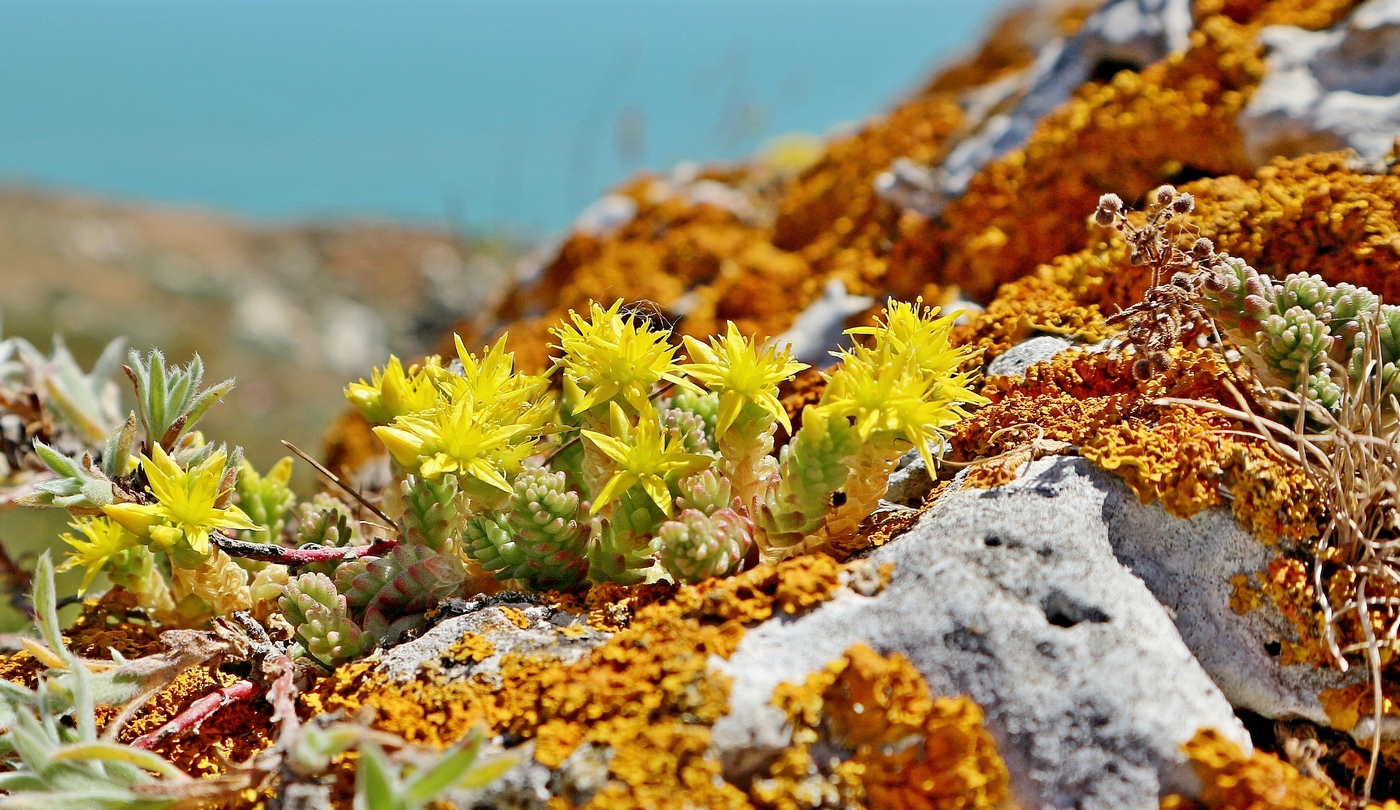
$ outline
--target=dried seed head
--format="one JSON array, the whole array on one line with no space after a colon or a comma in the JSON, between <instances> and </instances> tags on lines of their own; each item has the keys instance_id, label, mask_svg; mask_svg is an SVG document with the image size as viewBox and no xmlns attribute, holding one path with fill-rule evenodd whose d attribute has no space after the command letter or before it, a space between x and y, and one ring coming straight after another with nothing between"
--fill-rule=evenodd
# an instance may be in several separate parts
<instances>
[{"instance_id":1,"label":"dried seed head","mask_svg":"<svg viewBox=\"0 0 1400 810\"><path fill-rule=\"evenodd\" d=\"M1220 273L1210 272L1204 275L1204 285L1208 290L1218 293L1225 291L1228 286L1228 279Z\"/></svg>"},{"instance_id":2,"label":"dried seed head","mask_svg":"<svg viewBox=\"0 0 1400 810\"><path fill-rule=\"evenodd\" d=\"M1151 353L1149 358L1152 371L1159 373L1164 373L1170 369L1171 365L1170 355L1167 352L1161 351Z\"/></svg>"},{"instance_id":3,"label":"dried seed head","mask_svg":"<svg viewBox=\"0 0 1400 810\"><path fill-rule=\"evenodd\" d=\"M1191 250L1192 256L1198 260L1204 260L1210 257L1214 254L1214 246L1210 239L1203 237L1199 237L1193 244Z\"/></svg>"},{"instance_id":4,"label":"dried seed head","mask_svg":"<svg viewBox=\"0 0 1400 810\"><path fill-rule=\"evenodd\" d=\"M1150 379L1152 375L1152 364L1145 358L1140 358L1134 361L1132 369L1134 378L1140 381L1144 381Z\"/></svg>"},{"instance_id":5,"label":"dried seed head","mask_svg":"<svg viewBox=\"0 0 1400 810\"><path fill-rule=\"evenodd\" d=\"M1109 193L1101 196L1094 216L1095 223L1102 227L1107 227L1113 224L1117 216L1122 211L1122 200L1115 194Z\"/></svg>"},{"instance_id":6,"label":"dried seed head","mask_svg":"<svg viewBox=\"0 0 1400 810\"><path fill-rule=\"evenodd\" d=\"M1165 206L1171 204L1177 195L1177 191L1174 186L1169 185L1165 185L1156 190L1156 199L1158 204Z\"/></svg>"},{"instance_id":7,"label":"dried seed head","mask_svg":"<svg viewBox=\"0 0 1400 810\"><path fill-rule=\"evenodd\" d=\"M1194 198L1188 193L1180 193L1171 202L1172 209L1175 213L1183 215L1191 212L1194 208Z\"/></svg>"}]
</instances>

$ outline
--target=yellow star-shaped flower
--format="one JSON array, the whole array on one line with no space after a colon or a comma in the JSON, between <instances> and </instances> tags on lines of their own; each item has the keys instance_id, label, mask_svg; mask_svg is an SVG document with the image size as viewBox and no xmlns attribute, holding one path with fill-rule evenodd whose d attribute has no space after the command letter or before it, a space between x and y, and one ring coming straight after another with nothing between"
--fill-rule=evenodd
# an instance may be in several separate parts
<instances>
[{"instance_id":1,"label":"yellow star-shaped flower","mask_svg":"<svg viewBox=\"0 0 1400 810\"><path fill-rule=\"evenodd\" d=\"M590 512L595 514L634 486L640 485L665 516L671 516L673 511L672 497L666 480L668 476L681 477L701 470L713 463L712 456L683 452L676 442L668 443L654 409L645 402L635 429L630 425L622 408L614 401L610 406L610 426L612 436L589 430L580 431L585 437L616 463L618 469L595 498Z\"/></svg>"},{"instance_id":2,"label":"yellow star-shaped flower","mask_svg":"<svg viewBox=\"0 0 1400 810\"><path fill-rule=\"evenodd\" d=\"M157 443L151 456L142 456L142 466L156 500L154 504L116 503L103 507L103 512L115 522L139 538L150 540L155 549L171 553L173 561L180 567L194 567L213 551L209 532L220 529L255 530L260 527L236 506L217 506L231 490L223 487L228 455L221 449L208 454L204 460L187 470L183 469Z\"/></svg>"},{"instance_id":3,"label":"yellow star-shaped flower","mask_svg":"<svg viewBox=\"0 0 1400 810\"><path fill-rule=\"evenodd\" d=\"M79 519L69 524L83 536L78 537L71 533L64 533L61 538L72 547L69 557L59 570L65 571L82 566L85 570L79 593L86 593L99 572L111 566L118 556L140 545L138 538L120 525L105 517Z\"/></svg>"},{"instance_id":4,"label":"yellow star-shaped flower","mask_svg":"<svg viewBox=\"0 0 1400 810\"><path fill-rule=\"evenodd\" d=\"M778 384L807 368L806 364L791 360L788 347L779 353L772 345L760 351L753 340L743 337L733 322L729 322L724 338L711 338L709 346L688 335L683 339L692 362L682 367L683 371L720 397L715 432L717 438L725 433L747 404L756 404L791 432L791 425L785 410L777 398Z\"/></svg>"},{"instance_id":5,"label":"yellow star-shaped flower","mask_svg":"<svg viewBox=\"0 0 1400 810\"><path fill-rule=\"evenodd\" d=\"M654 386L663 380L695 391L695 386L681 375L681 369L675 362L675 348L668 343L665 333L651 329L645 321L620 315L620 299L605 311L596 303L590 304L590 317L586 319L574 311L569 312L574 325L562 324L551 331L560 341L557 347L564 355L557 365L565 370L565 392L576 392L581 396L574 408L575 414L614 399L622 399L638 414L646 407Z\"/></svg>"},{"instance_id":6,"label":"yellow star-shaped flower","mask_svg":"<svg viewBox=\"0 0 1400 810\"><path fill-rule=\"evenodd\" d=\"M433 381L442 373L441 360L435 356L427 357L422 365L415 364L405 368L399 358L391 356L384 369L374 369L371 382L366 383L363 379L346 387L344 394L369 422L377 425L388 424L396 417L425 411L435 406L439 395Z\"/></svg>"}]
</instances>

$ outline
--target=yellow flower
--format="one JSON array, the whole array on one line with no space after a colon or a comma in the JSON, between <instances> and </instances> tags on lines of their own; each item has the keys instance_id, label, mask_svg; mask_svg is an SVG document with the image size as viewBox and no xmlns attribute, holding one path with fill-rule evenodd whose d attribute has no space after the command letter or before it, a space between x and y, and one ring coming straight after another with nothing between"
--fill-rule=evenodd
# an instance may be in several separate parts
<instances>
[{"instance_id":1,"label":"yellow flower","mask_svg":"<svg viewBox=\"0 0 1400 810\"><path fill-rule=\"evenodd\" d=\"M665 333L653 330L645 321L620 315L620 299L605 311L596 303L590 303L590 317L586 319L570 310L573 326L564 323L551 331L560 341L557 347L564 355L556 366L564 368L566 393L574 388L582 397L573 408L575 413L621 397L638 414L646 407L654 385L663 380L695 391L695 386L679 374L681 370L674 360L675 350L667 341Z\"/></svg>"},{"instance_id":2,"label":"yellow flower","mask_svg":"<svg viewBox=\"0 0 1400 810\"><path fill-rule=\"evenodd\" d=\"M709 346L690 336L685 336L684 341L693 362L683 367L684 372L720 397L715 434L721 437L733 423L745 405L754 402L781 424L790 434L791 426L787 414L776 396L779 383L806 369L808 365L790 360L790 349L786 348L780 353L771 345L760 352L753 341L742 336L733 322L729 322L725 338L711 338Z\"/></svg>"},{"instance_id":3,"label":"yellow flower","mask_svg":"<svg viewBox=\"0 0 1400 810\"><path fill-rule=\"evenodd\" d=\"M831 375L820 407L831 414L851 418L863 442L869 442L879 433L888 438L903 438L917 448L931 470L934 466L928 447L929 442L945 433L945 428L968 416L963 404L986 402L983 398L965 388L955 380L940 380L930 375L922 375L910 366L889 361L875 365L867 355L846 354L841 367Z\"/></svg>"},{"instance_id":4,"label":"yellow flower","mask_svg":"<svg viewBox=\"0 0 1400 810\"><path fill-rule=\"evenodd\" d=\"M596 513L634 486L640 485L666 516L672 515L672 497L665 477L669 475L682 476L701 470L713 463L713 457L683 452L678 442L667 443L654 409L646 401L635 430L629 423L623 410L615 401L610 406L610 428L612 436L589 430L581 430L583 435L617 464L617 471L598 494L591 508L591 513Z\"/></svg>"},{"instance_id":5,"label":"yellow flower","mask_svg":"<svg viewBox=\"0 0 1400 810\"><path fill-rule=\"evenodd\" d=\"M548 394L548 375L534 375L517 372L514 368L514 354L505 350L507 336L503 335L496 344L485 350L480 358L466 350L460 337L454 335L459 358L463 367L461 374L445 373L440 384L447 403L454 404L465 399L486 420L527 427L525 433L542 434L553 417L553 401Z\"/></svg>"},{"instance_id":6,"label":"yellow flower","mask_svg":"<svg viewBox=\"0 0 1400 810\"><path fill-rule=\"evenodd\" d=\"M72 522L71 526L82 534L81 538L66 532L61 538L73 548L68 558L59 570L65 571L82 566L85 570L79 593L85 593L91 585L98 573L112 565L118 556L140 545L138 538L107 517L94 518L82 518Z\"/></svg>"},{"instance_id":7,"label":"yellow flower","mask_svg":"<svg viewBox=\"0 0 1400 810\"><path fill-rule=\"evenodd\" d=\"M425 415L399 417L392 425L376 427L374 431L399 463L420 473L425 478L435 481L445 474L456 473L474 478L507 493L511 491L506 475L517 471L533 452L536 438L528 435L532 427L530 423L504 424L491 418L490 411L476 408L470 398L463 399Z\"/></svg>"},{"instance_id":8,"label":"yellow flower","mask_svg":"<svg viewBox=\"0 0 1400 810\"><path fill-rule=\"evenodd\" d=\"M885 325L849 330L854 334L874 335L876 345L839 353L843 364L830 376L819 407L828 413L852 419L862 441L902 439L916 447L931 470L934 464L927 444L946 433L946 428L968 416L965 406L985 404L988 400L969 389L971 374L955 371L972 353L968 350L951 346L948 335L952 327L952 318L935 318L938 310L892 302Z\"/></svg>"},{"instance_id":9,"label":"yellow flower","mask_svg":"<svg viewBox=\"0 0 1400 810\"><path fill-rule=\"evenodd\" d=\"M850 335L868 335L873 337L875 350L906 358L925 373L950 373L976 352L974 350L952 347L950 337L957 314L937 318L940 311L939 307L924 307L922 296L912 303L888 300L882 320L874 326L858 327L846 331Z\"/></svg>"},{"instance_id":10,"label":"yellow flower","mask_svg":"<svg viewBox=\"0 0 1400 810\"><path fill-rule=\"evenodd\" d=\"M148 538L156 549L170 553L175 564L181 567L191 567L203 561L211 552L210 532L219 529L255 530L259 528L236 506L219 507L218 503L227 499L231 490L223 487L227 457L223 450L212 452L205 459L188 470L183 470L157 443L152 456L142 456L142 466L149 483L149 489L156 499L156 504L117 503L102 507L106 515L139 538Z\"/></svg>"},{"instance_id":11,"label":"yellow flower","mask_svg":"<svg viewBox=\"0 0 1400 810\"><path fill-rule=\"evenodd\" d=\"M363 379L346 387L345 395L371 424L387 424L398 416L420 412L434 407L438 400L438 392L433 381L442 373L440 357L434 356L426 358L423 365L413 364L406 369L398 358L392 354L384 369L374 369L371 383L366 383Z\"/></svg>"}]
</instances>

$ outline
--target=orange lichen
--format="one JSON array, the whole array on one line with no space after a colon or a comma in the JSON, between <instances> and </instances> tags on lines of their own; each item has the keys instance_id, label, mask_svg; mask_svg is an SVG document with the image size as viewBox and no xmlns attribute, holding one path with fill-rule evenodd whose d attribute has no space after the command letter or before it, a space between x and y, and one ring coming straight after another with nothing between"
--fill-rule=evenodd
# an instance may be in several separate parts
<instances>
[{"instance_id":1,"label":"orange lichen","mask_svg":"<svg viewBox=\"0 0 1400 810\"><path fill-rule=\"evenodd\" d=\"M1173 795L1164 798L1161 805L1164 810L1310 810L1341 807L1331 788L1300 773L1292 766L1269 754L1257 751L1248 757L1232 742L1213 729L1201 729L1182 749L1202 784L1199 802Z\"/></svg>"},{"instance_id":2,"label":"orange lichen","mask_svg":"<svg viewBox=\"0 0 1400 810\"><path fill-rule=\"evenodd\" d=\"M933 698L923 677L903 655L882 656L864 644L856 644L839 659L801 684L781 684L775 689L773 703L788 716L793 726L793 746L755 783L754 793L761 806L783 809L816 805L800 801L803 796L830 794L845 806L880 808L986 808L1002 806L1009 797L1007 770L983 724L982 710L967 697ZM847 753L838 764L812 762L811 747L820 741Z\"/></svg>"},{"instance_id":3,"label":"orange lichen","mask_svg":"<svg viewBox=\"0 0 1400 810\"><path fill-rule=\"evenodd\" d=\"M528 629L530 626L530 620L520 609L507 606L499 608L506 618L510 622L520 629Z\"/></svg>"},{"instance_id":4,"label":"orange lichen","mask_svg":"<svg viewBox=\"0 0 1400 810\"><path fill-rule=\"evenodd\" d=\"M1235 435L1243 426L1199 406L1155 403L1165 397L1213 402L1225 400L1221 382L1230 373L1218 354L1207 350L1175 350L1173 366L1167 373L1146 381L1135 380L1130 371L1131 359L1116 353L1067 352L1029 368L1021 378L991 378L982 392L994 401L955 427L952 439L955 461L998 455L1043 439L1077 446L1083 457L1123 477L1145 503L1158 500L1172 513L1186 518L1223 501L1221 487L1229 493L1231 507L1244 524L1269 543L1281 538L1304 539L1315 534L1319 517L1303 470L1278 454L1261 438Z\"/></svg>"},{"instance_id":5,"label":"orange lichen","mask_svg":"<svg viewBox=\"0 0 1400 810\"><path fill-rule=\"evenodd\" d=\"M1318 273L1332 284L1345 282L1364 286L1390 300L1400 299L1400 282L1390 270L1400 262L1400 242L1395 215L1400 199L1400 176L1361 169L1348 154L1340 152L1308 155L1293 159L1280 158L1254 172L1197 180L1180 186L1195 197L1195 210L1181 219L1180 238L1209 237L1218 248L1277 278L1296 272ZM1068 291L1040 295L1064 308L1095 305L1106 314L1139 301L1150 277L1147 267L1129 265L1127 245L1118 233L1102 231L1080 224L1076 227L1089 238L1086 248L1053 257L1036 269L1033 277ZM1000 293L1013 301L1026 296L1013 287Z\"/></svg>"},{"instance_id":6,"label":"orange lichen","mask_svg":"<svg viewBox=\"0 0 1400 810\"><path fill-rule=\"evenodd\" d=\"M1083 223L1106 190L1131 200L1185 172L1214 176L1249 172L1250 167L1235 120L1265 71L1253 29L1219 15L1202 20L1191 36L1191 49L1136 72L1123 70L1106 83L1088 82L1066 103L1040 120L1024 147L1003 155L973 177L965 194L947 207L942 218L912 238L927 243L926 254L943 258L935 282L958 285L976 295L986 295L1002 283L1016 279L1052 257L1082 248L1089 239Z\"/></svg>"},{"instance_id":7,"label":"orange lichen","mask_svg":"<svg viewBox=\"0 0 1400 810\"><path fill-rule=\"evenodd\" d=\"M479 635L467 633L447 648L448 655L455 661L480 663L495 653L495 646L490 640Z\"/></svg>"},{"instance_id":8,"label":"orange lichen","mask_svg":"<svg viewBox=\"0 0 1400 810\"><path fill-rule=\"evenodd\" d=\"M727 711L728 680L710 669L710 656L729 657L743 636L745 626L782 614L798 614L835 593L846 569L827 556L816 555L758 568L733 577L680 588L651 589L652 596L604 643L573 664L515 653L502 654L496 674L448 682L439 670L427 669L416 679L402 685L377 672L373 660L343 666L301 698L308 713L373 708L376 727L418 743L444 747L481 722L496 732L533 740L535 760L554 768L585 743L606 746L613 752L608 768L611 780L591 801L589 807L671 807L683 797L694 806L750 807L744 792L724 782L718 763L707 756L711 725ZM573 610L587 611L576 599Z\"/></svg>"},{"instance_id":9,"label":"orange lichen","mask_svg":"<svg viewBox=\"0 0 1400 810\"><path fill-rule=\"evenodd\" d=\"M270 707L260 696L249 700L225 705L187 734L173 736L156 743L153 750L190 774L207 776L224 773L230 763L245 761L271 743ZM158 692L120 733L120 741L128 743L142 735L156 730L185 710L196 700L218 689L233 684L239 678L212 667L202 666L185 669L167 686Z\"/></svg>"},{"instance_id":10,"label":"orange lichen","mask_svg":"<svg viewBox=\"0 0 1400 810\"><path fill-rule=\"evenodd\" d=\"M1263 599L1258 587L1252 580L1251 576L1242 573L1231 576L1230 583L1232 590L1230 600L1231 611L1239 615L1243 615L1258 609L1263 606Z\"/></svg>"}]
</instances>

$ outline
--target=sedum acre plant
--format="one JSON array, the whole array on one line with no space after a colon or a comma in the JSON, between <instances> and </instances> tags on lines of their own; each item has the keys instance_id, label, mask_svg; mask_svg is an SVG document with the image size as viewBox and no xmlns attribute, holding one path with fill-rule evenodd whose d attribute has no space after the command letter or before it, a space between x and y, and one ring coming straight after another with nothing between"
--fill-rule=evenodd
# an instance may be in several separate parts
<instances>
[{"instance_id":1,"label":"sedum acre plant","mask_svg":"<svg viewBox=\"0 0 1400 810\"><path fill-rule=\"evenodd\" d=\"M865 343L840 354L821 402L804 413L802 426L780 455L773 455L775 431L793 428L777 397L778 385L807 367L776 347L760 345L733 328L707 342L685 337L687 360L664 332L624 313L619 302L606 309L596 304L556 328L558 360L543 376L518 374L502 339L477 358L458 342L458 361L448 366L433 357L408 371L397 361L346 391L389 448L402 479L436 481L451 473L467 483L456 499L464 561L527 588L564 588L609 581L625 584L666 578L690 582L734 572L748 559L773 559L816 550L849 550L860 522L874 511L896 460L913 447L931 461L931 445L982 398L968 389L971 374L961 370L972 354L949 343L952 320L923 305L892 302L879 324L852 332ZM431 384L439 392L433 407L392 416L380 403Z\"/></svg>"},{"instance_id":2,"label":"sedum acre plant","mask_svg":"<svg viewBox=\"0 0 1400 810\"><path fill-rule=\"evenodd\" d=\"M202 387L203 366L169 367L160 353L131 354L126 368L138 405L124 422L103 411L107 434L66 452L36 439L32 450L49 472L25 499L31 504L66 508L73 516L66 567L82 570L84 592L104 575L162 625L200 626L219 616L279 617L290 628L292 653L331 668L425 623L425 614L450 597L500 589L569 590L600 583L693 582L731 574L756 563L814 551L850 552L858 548L858 526L875 510L897 458L913 448L929 460L943 432L983 399L969 389L971 352L950 344L952 320L921 304L892 303L876 325L851 331L858 345L837 355L819 403L806 409L796 431L778 398L779 385L807 367L781 348L763 345L732 327L706 342L687 336L683 352L669 333L624 312L621 304L594 306L555 328L557 361L541 375L519 372L503 338L474 355L458 339L456 358L405 365L396 358L345 391L388 451L394 482L382 490L343 500L325 492L301 504L289 486L293 462L284 458L264 474L242 459L242 450L209 443L195 428L200 418L233 384ZM775 435L780 425L793 439L775 454Z\"/></svg>"}]
</instances>

